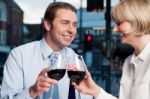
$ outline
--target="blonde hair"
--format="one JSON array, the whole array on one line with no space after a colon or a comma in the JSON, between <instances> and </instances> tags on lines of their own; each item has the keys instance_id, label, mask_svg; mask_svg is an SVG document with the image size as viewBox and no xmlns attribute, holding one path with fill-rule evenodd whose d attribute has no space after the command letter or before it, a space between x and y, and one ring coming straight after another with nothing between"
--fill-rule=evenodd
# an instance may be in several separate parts
<instances>
[{"instance_id":1,"label":"blonde hair","mask_svg":"<svg viewBox=\"0 0 150 99\"><path fill-rule=\"evenodd\" d=\"M122 1L113 8L111 13L112 19L116 22L121 22L126 21L131 23L133 27L133 32L138 36L145 34L150 34L150 1L148 0L124 0Z\"/></svg>"}]
</instances>

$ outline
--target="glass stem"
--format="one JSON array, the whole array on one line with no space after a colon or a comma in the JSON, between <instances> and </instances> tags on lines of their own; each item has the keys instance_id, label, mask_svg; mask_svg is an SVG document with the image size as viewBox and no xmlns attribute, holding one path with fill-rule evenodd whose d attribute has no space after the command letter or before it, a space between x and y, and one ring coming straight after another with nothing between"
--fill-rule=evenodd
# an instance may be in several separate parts
<instances>
[{"instance_id":1,"label":"glass stem","mask_svg":"<svg viewBox=\"0 0 150 99\"><path fill-rule=\"evenodd\" d=\"M50 99L53 99L53 96L54 86L53 84L51 88Z\"/></svg>"},{"instance_id":2,"label":"glass stem","mask_svg":"<svg viewBox=\"0 0 150 99\"><path fill-rule=\"evenodd\" d=\"M78 99L81 99L81 95L79 91L78 94Z\"/></svg>"}]
</instances>

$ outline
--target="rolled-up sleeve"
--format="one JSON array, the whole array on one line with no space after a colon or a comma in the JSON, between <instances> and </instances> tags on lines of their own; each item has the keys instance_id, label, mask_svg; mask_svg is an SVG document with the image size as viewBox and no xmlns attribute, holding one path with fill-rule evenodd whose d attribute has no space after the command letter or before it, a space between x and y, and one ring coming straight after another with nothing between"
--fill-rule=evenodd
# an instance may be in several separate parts
<instances>
[{"instance_id":1,"label":"rolled-up sleeve","mask_svg":"<svg viewBox=\"0 0 150 99\"><path fill-rule=\"evenodd\" d=\"M25 89L24 87L22 67L21 67L22 65L21 54L17 53L16 54L14 50L12 50L8 57L6 62L4 66L4 72L3 72L4 74L2 83L1 92L1 99L33 99L30 96L29 92L29 88L27 88Z\"/></svg>"}]
</instances>

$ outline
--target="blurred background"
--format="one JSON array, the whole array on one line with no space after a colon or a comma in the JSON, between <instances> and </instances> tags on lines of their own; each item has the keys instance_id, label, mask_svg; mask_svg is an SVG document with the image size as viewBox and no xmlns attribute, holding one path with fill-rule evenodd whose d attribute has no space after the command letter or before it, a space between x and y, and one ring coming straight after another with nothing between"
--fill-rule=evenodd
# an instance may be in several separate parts
<instances>
[{"instance_id":1,"label":"blurred background","mask_svg":"<svg viewBox=\"0 0 150 99\"><path fill-rule=\"evenodd\" d=\"M44 14L45 10L49 3L54 2L61 1L70 3L74 5L77 9L78 24L77 28L78 32L77 36L71 46L77 53L83 55L88 68L97 84L104 88L108 92L114 94L112 95L118 96L119 86L122 69L122 65L126 57L132 54L133 50L130 46L121 44L120 38L118 34L112 31L114 24L110 17L111 8L121 0L0 0L0 86L2 81L3 73L3 66L6 60L11 49L20 45L33 41L38 40L42 38L42 21Z\"/></svg>"}]
</instances>

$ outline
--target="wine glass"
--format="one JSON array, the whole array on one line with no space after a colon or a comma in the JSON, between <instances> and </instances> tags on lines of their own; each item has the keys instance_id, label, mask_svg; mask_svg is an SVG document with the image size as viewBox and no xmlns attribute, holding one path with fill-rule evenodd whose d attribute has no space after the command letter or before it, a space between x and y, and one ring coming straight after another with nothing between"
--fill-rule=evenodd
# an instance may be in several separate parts
<instances>
[{"instance_id":1,"label":"wine glass","mask_svg":"<svg viewBox=\"0 0 150 99\"><path fill-rule=\"evenodd\" d=\"M65 66L66 67L65 63L66 64L64 60L62 59L64 59L62 54L55 52L51 55L50 60L50 67L51 69L48 73L47 71L48 77L49 77L53 79L59 80L64 77L66 70ZM50 99L54 99L53 98L54 85L52 85L51 90Z\"/></svg>"},{"instance_id":2,"label":"wine glass","mask_svg":"<svg viewBox=\"0 0 150 99\"><path fill-rule=\"evenodd\" d=\"M68 67L67 72L71 82L76 82L78 85L81 81L82 80L86 77L85 76L86 66L84 62L83 57L79 55L76 56L74 61L71 62L73 63L69 62L68 63ZM79 91L78 94L78 99L82 98L81 97Z\"/></svg>"}]
</instances>

